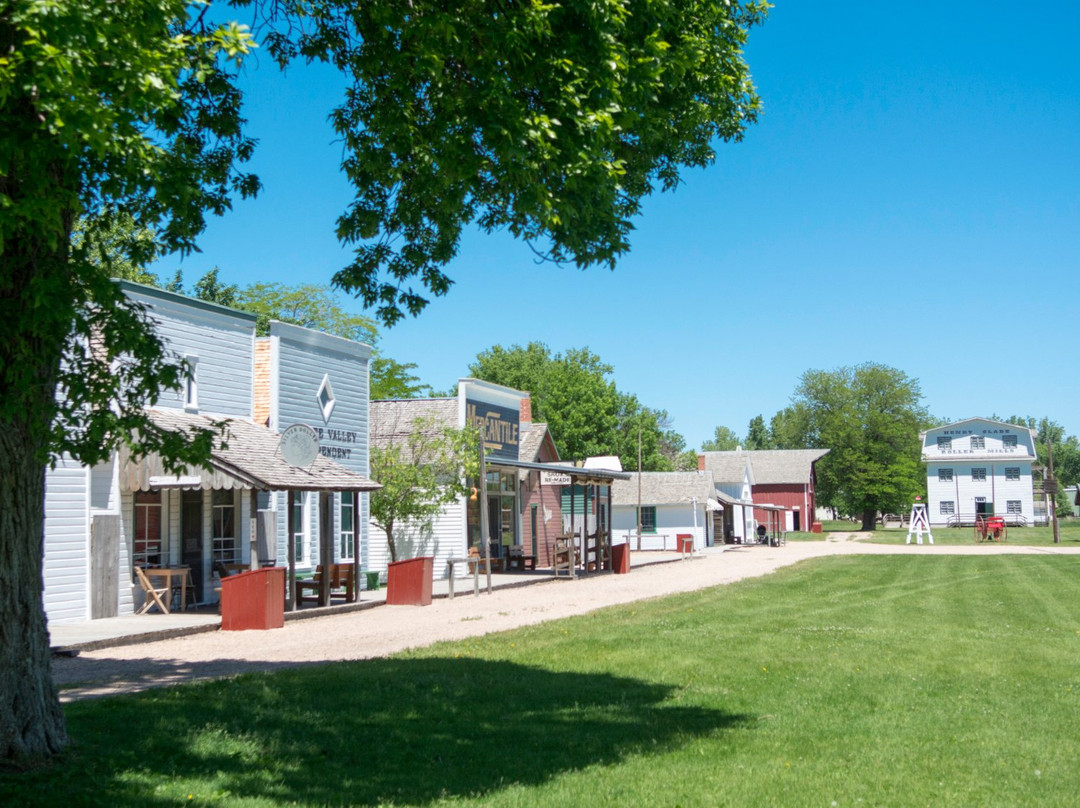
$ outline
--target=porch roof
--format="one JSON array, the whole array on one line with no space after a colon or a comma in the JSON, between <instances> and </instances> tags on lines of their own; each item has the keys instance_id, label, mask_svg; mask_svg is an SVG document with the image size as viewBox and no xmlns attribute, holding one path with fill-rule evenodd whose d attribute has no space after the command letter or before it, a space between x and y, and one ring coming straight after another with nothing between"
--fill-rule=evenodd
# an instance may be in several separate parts
<instances>
[{"instance_id":1,"label":"porch roof","mask_svg":"<svg viewBox=\"0 0 1080 808\"><path fill-rule=\"evenodd\" d=\"M184 468L179 473L166 467L159 455L152 455L134 460L125 446L120 453L120 485L130 491L144 491L159 488L248 489L274 491L373 491L382 487L377 482L319 454L310 466L303 468L290 466L279 453L280 434L263 426L239 418L217 417L151 408L147 414L160 428L186 433L196 428L213 428L218 424L224 425L224 436L216 439L207 468Z\"/></svg>"},{"instance_id":2,"label":"porch roof","mask_svg":"<svg viewBox=\"0 0 1080 808\"><path fill-rule=\"evenodd\" d=\"M509 469L548 472L567 475L578 482L590 483L604 485L611 485L614 480L627 480L632 477L632 473L598 468L586 468L563 464L531 462L501 458L485 457L485 467L490 468L504 468Z\"/></svg>"}]
</instances>

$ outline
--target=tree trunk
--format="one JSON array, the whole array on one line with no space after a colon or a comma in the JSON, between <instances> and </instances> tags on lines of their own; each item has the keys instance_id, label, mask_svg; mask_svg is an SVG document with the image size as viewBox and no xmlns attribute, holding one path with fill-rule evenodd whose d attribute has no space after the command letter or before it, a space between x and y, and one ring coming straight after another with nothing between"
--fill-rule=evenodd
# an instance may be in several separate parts
<instances>
[{"instance_id":1,"label":"tree trunk","mask_svg":"<svg viewBox=\"0 0 1080 808\"><path fill-rule=\"evenodd\" d=\"M862 518L861 531L873 531L876 527L876 522L877 510L864 510L862 514Z\"/></svg>"},{"instance_id":2,"label":"tree trunk","mask_svg":"<svg viewBox=\"0 0 1080 808\"><path fill-rule=\"evenodd\" d=\"M55 409L57 380L65 340L71 328L70 312L72 296L66 244L41 246L18 241L6 243L0 259L0 736L0 763L24 765L56 753L68 743L64 717L52 679L49 640L43 601L45 468Z\"/></svg>"},{"instance_id":3,"label":"tree trunk","mask_svg":"<svg viewBox=\"0 0 1080 808\"><path fill-rule=\"evenodd\" d=\"M4 505L0 510L0 675L0 760L18 765L56 753L67 743L64 717L52 679L48 634L43 604L44 468L34 451L31 437L10 422L0 425L0 500Z\"/></svg>"}]
</instances>

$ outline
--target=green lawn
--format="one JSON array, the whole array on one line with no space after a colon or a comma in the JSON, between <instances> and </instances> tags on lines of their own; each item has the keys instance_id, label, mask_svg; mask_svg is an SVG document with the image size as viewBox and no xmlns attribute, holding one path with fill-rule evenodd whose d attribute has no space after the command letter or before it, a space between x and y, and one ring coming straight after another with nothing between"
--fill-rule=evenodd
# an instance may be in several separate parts
<instances>
[{"instance_id":1,"label":"green lawn","mask_svg":"<svg viewBox=\"0 0 1080 808\"><path fill-rule=\"evenodd\" d=\"M1053 532L1050 526L1041 527L1009 527L1006 538L1006 543L1027 546L1053 546ZM933 528L934 544L951 545L976 543L973 527L958 528ZM1061 547L1080 547L1080 519L1070 519L1059 522L1059 535ZM906 542L908 531L906 526L902 528L876 529L867 541L889 544L902 544ZM842 522L824 522L824 532L860 532L858 523ZM785 537L790 541L821 541L824 535L806 532L788 532ZM928 541L924 531L923 541ZM911 542L916 541L914 534Z\"/></svg>"},{"instance_id":2,"label":"green lawn","mask_svg":"<svg viewBox=\"0 0 1080 808\"><path fill-rule=\"evenodd\" d=\"M67 712L75 746L60 762L42 772L0 775L0 805L297 805L672 806L1075 805L1080 774L1080 556L841 556L805 563L760 579L368 662L316 667L71 705Z\"/></svg>"}]
</instances>

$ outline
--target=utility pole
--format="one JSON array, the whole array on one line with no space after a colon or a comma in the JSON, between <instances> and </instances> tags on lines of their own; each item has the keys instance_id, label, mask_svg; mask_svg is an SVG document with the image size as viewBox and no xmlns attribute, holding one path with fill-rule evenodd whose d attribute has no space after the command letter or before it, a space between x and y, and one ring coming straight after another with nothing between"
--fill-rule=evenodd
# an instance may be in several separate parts
<instances>
[{"instance_id":1,"label":"utility pole","mask_svg":"<svg viewBox=\"0 0 1080 808\"><path fill-rule=\"evenodd\" d=\"M1048 498L1048 506L1053 533L1053 539L1055 544L1060 544L1059 525L1056 515L1056 506L1057 482L1054 476L1052 441L1048 429L1047 434L1048 462L1048 472L1047 479L1044 480L1044 490Z\"/></svg>"}]
</instances>

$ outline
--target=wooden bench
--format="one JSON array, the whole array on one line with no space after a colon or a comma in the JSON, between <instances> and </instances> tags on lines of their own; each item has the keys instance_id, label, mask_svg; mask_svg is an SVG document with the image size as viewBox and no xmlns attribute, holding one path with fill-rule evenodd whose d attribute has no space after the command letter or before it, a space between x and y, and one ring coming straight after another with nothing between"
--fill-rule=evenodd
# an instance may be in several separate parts
<instances>
[{"instance_id":1,"label":"wooden bench","mask_svg":"<svg viewBox=\"0 0 1080 808\"><path fill-rule=\"evenodd\" d=\"M522 571L529 570L535 570L537 557L534 555L526 555L524 552L524 547L520 545L513 545L508 548L508 556L506 562L507 571L517 569Z\"/></svg>"},{"instance_id":2,"label":"wooden bench","mask_svg":"<svg viewBox=\"0 0 1080 808\"><path fill-rule=\"evenodd\" d=\"M330 564L330 597L344 597L347 602L353 602L355 564L351 563ZM295 581L295 598L298 606L308 601L318 603L322 581L323 565L318 565L314 577L309 579ZM309 591L314 594L306 595Z\"/></svg>"}]
</instances>

